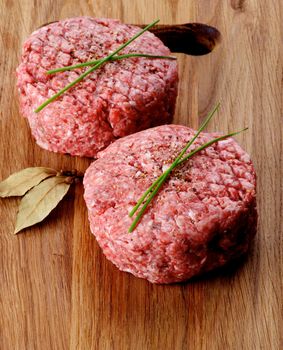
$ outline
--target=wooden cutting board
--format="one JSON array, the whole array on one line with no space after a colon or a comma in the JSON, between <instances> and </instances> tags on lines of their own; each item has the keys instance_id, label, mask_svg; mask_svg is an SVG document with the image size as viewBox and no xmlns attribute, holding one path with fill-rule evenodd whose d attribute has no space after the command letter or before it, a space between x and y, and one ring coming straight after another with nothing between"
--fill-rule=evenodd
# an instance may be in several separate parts
<instances>
[{"instance_id":1,"label":"wooden cutting board","mask_svg":"<svg viewBox=\"0 0 283 350\"><path fill-rule=\"evenodd\" d=\"M252 155L258 175L258 199L259 221L258 232L250 255L238 268L230 269L180 285L159 286L118 271L103 255L89 229L83 197L83 188L79 185L71 191L60 205L45 222L16 236L12 235L18 202L17 198L0 200L0 350L98 349L107 350L181 349L278 350L283 348L282 337L282 193L281 189L282 171L282 49L280 1L229 0L168 0L64 1L0 0L0 44L1 48L0 69L1 73L0 94L0 149L1 179L24 167L41 165L56 168L85 170L91 160L55 154L40 149L33 140L26 122L19 114L15 75L23 40L41 24L63 18L82 15L119 18L128 23L147 23L159 17L162 23L181 23L196 21L216 26L223 35L222 44L210 55L199 57L178 56L180 77L178 105L174 122L196 128L206 113L219 99L222 103L221 110L208 129L226 132L248 126L249 131L237 137L238 141Z\"/></svg>"}]
</instances>

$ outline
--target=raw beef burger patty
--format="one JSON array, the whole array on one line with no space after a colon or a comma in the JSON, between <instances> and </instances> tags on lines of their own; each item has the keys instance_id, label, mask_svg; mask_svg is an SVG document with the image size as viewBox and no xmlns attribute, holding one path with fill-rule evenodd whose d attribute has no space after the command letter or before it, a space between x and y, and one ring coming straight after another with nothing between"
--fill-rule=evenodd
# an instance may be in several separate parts
<instances>
[{"instance_id":1,"label":"raw beef burger patty","mask_svg":"<svg viewBox=\"0 0 283 350\"><path fill-rule=\"evenodd\" d=\"M17 69L18 87L20 94L20 104L22 114L27 117L33 134L38 144L42 147L51 151L74 155L94 157L98 151L104 148L117 138L124 136L149 127L171 122L174 112L178 81L176 61L166 59L130 58L105 64L37 114L33 112L42 103L80 75L88 68L72 70L51 75L46 74L47 70L80 63L105 57L116 49L142 29L137 26L123 24L116 20L110 19L96 19L88 17L81 17L68 19L50 24L35 31L24 43L21 62ZM146 32L123 50L120 54L137 52L158 55L170 55L170 50L156 37L152 33Z\"/></svg>"},{"instance_id":2,"label":"raw beef burger patty","mask_svg":"<svg viewBox=\"0 0 283 350\"><path fill-rule=\"evenodd\" d=\"M172 283L186 280L193 276L220 266L246 252L256 231L257 218L255 193L256 187L256 180L254 168L249 156L232 138L219 142L202 151L176 169L156 196L134 231L130 234L128 230L133 220L127 216L139 198L158 176L164 171L196 131L184 126L165 125L131 135L117 141L98 154L99 159L91 164L84 177L85 199L87 205L91 230L106 256L110 260L121 270L126 271L155 283ZM217 134L201 133L191 148L192 149L214 138Z\"/></svg>"}]
</instances>

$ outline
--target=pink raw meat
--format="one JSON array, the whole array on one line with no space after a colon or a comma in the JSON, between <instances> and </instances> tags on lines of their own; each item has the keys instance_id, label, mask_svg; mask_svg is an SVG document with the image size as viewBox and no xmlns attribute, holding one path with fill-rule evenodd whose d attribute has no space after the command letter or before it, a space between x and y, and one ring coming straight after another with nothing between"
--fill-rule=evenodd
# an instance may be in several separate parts
<instances>
[{"instance_id":1,"label":"pink raw meat","mask_svg":"<svg viewBox=\"0 0 283 350\"><path fill-rule=\"evenodd\" d=\"M95 157L98 151L103 149L116 139L143 129L153 126L172 122L177 94L178 77L176 61L165 59L131 58L108 63L91 74L55 101L50 104L38 113L34 113L35 109L47 99L53 95L84 72L87 68L73 70L50 75L45 74L47 70L80 63L105 57L116 49L142 29L137 26L123 24L117 20L109 19L98 19L87 17L78 17L64 20L47 25L34 32L24 43L21 62L17 69L18 87L20 94L21 113L28 118L32 133L40 146L51 151L91 157ZM146 32L122 51L121 54L137 52L158 55L170 55L169 49L156 37L151 32Z\"/></svg>"},{"instance_id":2,"label":"pink raw meat","mask_svg":"<svg viewBox=\"0 0 283 350\"><path fill-rule=\"evenodd\" d=\"M87 205L91 230L107 258L121 270L126 271L155 283L168 283L184 281L196 275L223 265L246 252L256 231L257 220L256 201L256 175L249 155L231 138L221 141L202 151L176 169L154 199L138 225L132 233L127 232L133 220L127 215L142 194L169 165L184 146L194 136L195 131L185 126L165 125L143 131L116 141L98 155L99 159L93 162L86 172L84 179L85 192L84 197ZM201 133L191 148L192 149L214 138L217 134Z\"/></svg>"}]
</instances>

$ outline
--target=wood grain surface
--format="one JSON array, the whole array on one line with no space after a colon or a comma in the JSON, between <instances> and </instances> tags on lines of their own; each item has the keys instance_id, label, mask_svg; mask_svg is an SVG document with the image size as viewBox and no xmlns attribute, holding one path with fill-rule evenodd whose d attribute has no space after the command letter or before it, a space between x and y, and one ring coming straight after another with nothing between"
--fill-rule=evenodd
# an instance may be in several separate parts
<instances>
[{"instance_id":1,"label":"wood grain surface","mask_svg":"<svg viewBox=\"0 0 283 350\"><path fill-rule=\"evenodd\" d=\"M282 211L282 11L282 1L230 0L130 0L64 1L0 0L0 112L0 179L7 177L10 173L25 167L41 165L56 168L85 170L91 160L55 154L43 150L35 144L25 120L20 116L16 89L15 69L18 63L23 40L35 29L46 22L73 16L85 15L120 18L127 23L147 23L159 17L162 23L183 23L193 21L203 22L217 27L222 32L222 43L210 56L192 57L178 54L180 78L178 103L174 122L191 126L196 128L206 113L219 99L222 103L221 110L208 129L226 132L248 126L250 130L236 138L253 157L258 177L258 202L259 220L258 233L250 255L240 266L209 275L181 285L157 286L119 271L105 259L89 229L82 186L77 185L46 221L16 236L12 235L19 199L0 200L0 350L33 350L96 349L109 350L180 349L283 350L282 288L283 272Z\"/></svg>"}]
</instances>

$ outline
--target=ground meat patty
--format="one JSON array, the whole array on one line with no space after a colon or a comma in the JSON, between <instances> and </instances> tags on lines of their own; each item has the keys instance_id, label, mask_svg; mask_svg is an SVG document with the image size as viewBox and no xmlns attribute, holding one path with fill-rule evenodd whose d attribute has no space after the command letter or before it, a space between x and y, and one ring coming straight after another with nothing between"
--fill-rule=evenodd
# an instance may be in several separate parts
<instances>
[{"instance_id":1,"label":"ground meat patty","mask_svg":"<svg viewBox=\"0 0 283 350\"><path fill-rule=\"evenodd\" d=\"M87 205L91 230L107 258L121 270L126 271L155 283L172 283L186 280L193 276L220 266L246 252L256 231L257 218L255 193L256 187L256 178L254 168L249 156L232 138L219 142L202 151L176 169L171 175L144 215L133 233L127 233L132 221L128 214L139 198L158 176L164 171L196 131L184 126L165 125L131 135L117 141L98 154L99 159L91 164L84 177L85 199ZM219 135L206 133L201 133L191 148L191 150Z\"/></svg>"},{"instance_id":2,"label":"ground meat patty","mask_svg":"<svg viewBox=\"0 0 283 350\"><path fill-rule=\"evenodd\" d=\"M108 19L96 19L88 17L80 17L65 20L50 24L37 30L28 38L24 44L21 62L17 70L18 83L21 111L24 116L28 118L33 135L40 146L51 151L93 157L115 139L149 127L171 122L173 116L177 92L177 66L176 61L166 59L132 58L105 64L36 115L33 111L48 98L82 74L87 68L47 75L46 71L54 68L76 64L104 57L112 52L142 29L137 26L122 24L118 20ZM156 37L151 32L146 32L127 47L121 53L125 54L134 52L158 55L170 55L169 49Z\"/></svg>"}]
</instances>

